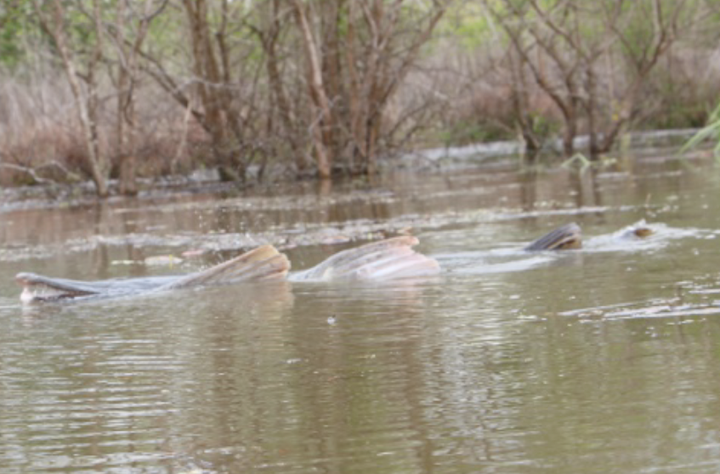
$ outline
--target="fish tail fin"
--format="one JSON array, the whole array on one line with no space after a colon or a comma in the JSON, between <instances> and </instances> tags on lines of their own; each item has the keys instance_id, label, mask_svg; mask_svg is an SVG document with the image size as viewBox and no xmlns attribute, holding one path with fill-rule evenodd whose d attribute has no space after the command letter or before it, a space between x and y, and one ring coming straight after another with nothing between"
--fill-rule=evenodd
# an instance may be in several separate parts
<instances>
[{"instance_id":1,"label":"fish tail fin","mask_svg":"<svg viewBox=\"0 0 720 474\"><path fill-rule=\"evenodd\" d=\"M311 281L350 280L354 279L363 280L380 280L434 275L438 273L440 269L438 262L434 259L414 251L411 247L418 244L417 238L410 236L402 236L368 244L355 248L342 251L330 257L316 266L293 276L293 280Z\"/></svg>"},{"instance_id":2,"label":"fish tail fin","mask_svg":"<svg viewBox=\"0 0 720 474\"><path fill-rule=\"evenodd\" d=\"M578 249L582 247L582 232L580 226L574 223L570 223L562 226L552 231L536 240L523 249L529 251Z\"/></svg>"},{"instance_id":3,"label":"fish tail fin","mask_svg":"<svg viewBox=\"0 0 720 474\"><path fill-rule=\"evenodd\" d=\"M286 256L271 245L264 245L227 261L200 272L194 273L163 287L163 290L168 289L185 288L210 285L227 284L249 281L263 281L284 279L290 268L290 263Z\"/></svg>"}]
</instances>

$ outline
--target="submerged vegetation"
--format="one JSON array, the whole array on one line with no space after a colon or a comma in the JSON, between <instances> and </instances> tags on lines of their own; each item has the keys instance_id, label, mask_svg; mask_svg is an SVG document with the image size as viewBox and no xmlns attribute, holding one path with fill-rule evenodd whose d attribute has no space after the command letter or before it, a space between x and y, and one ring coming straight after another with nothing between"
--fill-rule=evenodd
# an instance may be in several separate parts
<instances>
[{"instance_id":1,"label":"submerged vegetation","mask_svg":"<svg viewBox=\"0 0 720 474\"><path fill-rule=\"evenodd\" d=\"M376 173L381 159L423 147L452 146L499 139L522 139L528 159L533 159L552 140L561 139L564 159L576 156L576 136L588 135L587 157L593 161L612 150L621 135L631 130L704 126L717 99L720 76L720 6L709 0L602 0L594 3L565 0L436 0L432 1L330 0L211 1L207 0L9 0L0 5L0 185L92 180L100 197L116 191L129 195L138 192L137 179L189 174L200 169L215 169L221 179L240 182L311 176L362 175ZM700 139L718 133L711 125Z\"/></svg>"}]
</instances>

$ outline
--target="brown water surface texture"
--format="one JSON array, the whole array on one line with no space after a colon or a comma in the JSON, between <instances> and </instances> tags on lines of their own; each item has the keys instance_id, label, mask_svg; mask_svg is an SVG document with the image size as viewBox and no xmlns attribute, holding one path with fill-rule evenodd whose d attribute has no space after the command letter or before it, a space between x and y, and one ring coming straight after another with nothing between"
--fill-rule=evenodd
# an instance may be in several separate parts
<instances>
[{"instance_id":1,"label":"brown water surface texture","mask_svg":"<svg viewBox=\"0 0 720 474\"><path fill-rule=\"evenodd\" d=\"M330 189L312 184L218 197L207 192L72 206L0 205L0 472L133 473L594 473L703 473L720 471L720 170L711 160L680 160L649 157L601 172L472 170L434 174L394 174L372 184L354 182ZM438 259L444 270L440 277L381 283L267 283L171 292L151 296L22 307L14 277L19 270L86 280L193 272L260 244L271 242L286 251L296 271L308 268L337 251L398 233L411 233L421 239L419 250ZM584 228L583 250L532 254L520 250L530 241L557 226L574 221ZM644 219L654 234L636 240L621 230Z\"/></svg>"}]
</instances>

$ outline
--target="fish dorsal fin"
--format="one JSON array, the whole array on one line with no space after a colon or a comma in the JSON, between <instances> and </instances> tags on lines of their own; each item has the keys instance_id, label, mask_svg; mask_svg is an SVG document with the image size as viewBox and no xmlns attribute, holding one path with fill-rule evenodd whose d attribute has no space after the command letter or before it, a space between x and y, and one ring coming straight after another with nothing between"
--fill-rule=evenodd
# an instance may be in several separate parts
<instances>
[{"instance_id":1,"label":"fish dorsal fin","mask_svg":"<svg viewBox=\"0 0 720 474\"><path fill-rule=\"evenodd\" d=\"M410 236L401 236L367 244L359 247L342 251L330 257L316 266L310 269L291 276L292 281L314 281L363 280L380 280L424 276L437 274L439 270L438 261L414 251L411 247L418 243L417 238Z\"/></svg>"},{"instance_id":2,"label":"fish dorsal fin","mask_svg":"<svg viewBox=\"0 0 720 474\"><path fill-rule=\"evenodd\" d=\"M188 275L157 289L162 290L234 283L248 281L262 281L284 279L290 268L290 263L286 256L271 245L264 245L232 259L202 271Z\"/></svg>"}]
</instances>

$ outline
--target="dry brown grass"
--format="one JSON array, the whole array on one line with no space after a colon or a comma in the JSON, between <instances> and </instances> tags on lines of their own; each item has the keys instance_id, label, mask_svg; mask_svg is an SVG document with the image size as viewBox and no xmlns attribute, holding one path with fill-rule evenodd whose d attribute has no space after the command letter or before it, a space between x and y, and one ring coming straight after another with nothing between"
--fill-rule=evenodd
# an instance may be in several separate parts
<instances>
[{"instance_id":1,"label":"dry brown grass","mask_svg":"<svg viewBox=\"0 0 720 474\"><path fill-rule=\"evenodd\" d=\"M434 147L440 145L460 145L474 141L517 138L516 113L511 104L511 77L503 46L488 44L474 52L449 43L437 47L405 81L386 112L385 126L399 128L396 146ZM87 160L82 133L75 114L73 98L61 71L37 67L10 74L0 71L0 164L13 166L0 166L0 185L27 184L39 179L61 182L88 179ZM632 125L637 129L701 126L718 99L717 85L720 81L720 48L677 44L662 62L644 87L641 113ZM214 165L208 136L196 121L166 93L147 78L136 88L138 127L137 138L138 176L150 178L176 174L186 174L199 167ZM102 87L99 125L101 149L116 167L118 159L115 155L115 96L110 83ZM561 124L559 111L547 95L529 80L528 111L551 125L548 134L557 132ZM273 128L263 133L258 127L258 136L252 137L279 150L287 150L287 139L273 135ZM606 72L604 81L611 78L619 88L629 73L619 63ZM271 154L280 166L292 167L292 152ZM402 138L419 129L420 133L410 143ZM24 170L34 170L36 177Z\"/></svg>"},{"instance_id":2,"label":"dry brown grass","mask_svg":"<svg viewBox=\"0 0 720 474\"><path fill-rule=\"evenodd\" d=\"M414 142L420 146L437 146L439 140L448 145L460 145L480 139L518 139L516 112L512 106L512 78L506 56L507 48L497 45L485 44L476 51L467 51L449 42L436 48L433 55L427 58L419 71L409 78L407 83L426 91L426 97L439 103L433 124L428 124L425 133ZM685 128L702 126L719 98L717 85L720 81L720 47L700 47L678 43L670 51L643 86L638 115L631 125L631 129ZM560 111L548 95L533 83L532 75L527 74L528 113L542 120L550 134L559 133L562 123ZM617 93L629 84L632 72L618 59L598 72L603 88L599 100L604 105L610 104L613 91ZM579 123L579 133L586 133L587 125L582 118ZM396 107L401 109L405 106L399 103Z\"/></svg>"},{"instance_id":3,"label":"dry brown grass","mask_svg":"<svg viewBox=\"0 0 720 474\"><path fill-rule=\"evenodd\" d=\"M90 178L82 130L76 116L73 97L61 71L47 70L26 70L16 74L0 73L0 163L12 166L0 167L0 185L29 184L36 180L22 169L34 170L37 177L53 181L64 182ZM149 84L137 89L137 141L138 175L142 177L154 177L175 173L186 173L198 164L198 150L205 148L208 141L204 131L168 96ZM118 162L116 155L115 110L117 104L110 84L102 88L98 125L100 148L110 159L115 175Z\"/></svg>"}]
</instances>

